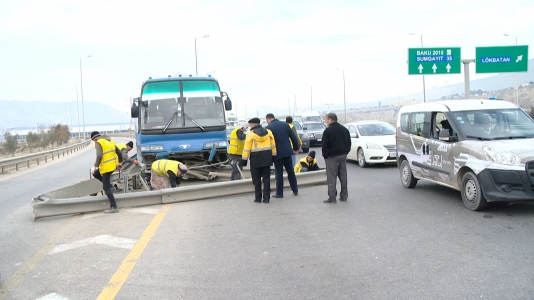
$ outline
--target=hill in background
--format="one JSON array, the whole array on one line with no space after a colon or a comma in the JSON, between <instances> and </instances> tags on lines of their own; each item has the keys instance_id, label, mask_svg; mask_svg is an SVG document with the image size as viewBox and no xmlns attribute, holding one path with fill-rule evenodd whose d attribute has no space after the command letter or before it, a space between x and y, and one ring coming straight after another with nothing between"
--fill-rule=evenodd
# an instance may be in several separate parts
<instances>
[{"instance_id":1,"label":"hill in background","mask_svg":"<svg viewBox=\"0 0 534 300\"><path fill-rule=\"evenodd\" d=\"M57 124L78 125L78 120L77 105L76 101L70 102L23 101L3 100L0 103L2 107L2 116L0 119L0 134L9 128L34 128L38 125L43 125L47 127L51 125ZM124 123L130 122L130 114L102 103L98 102L90 102L84 101L85 121L85 125ZM82 108L80 103L79 108L79 124L83 124L82 112Z\"/></svg>"}]
</instances>

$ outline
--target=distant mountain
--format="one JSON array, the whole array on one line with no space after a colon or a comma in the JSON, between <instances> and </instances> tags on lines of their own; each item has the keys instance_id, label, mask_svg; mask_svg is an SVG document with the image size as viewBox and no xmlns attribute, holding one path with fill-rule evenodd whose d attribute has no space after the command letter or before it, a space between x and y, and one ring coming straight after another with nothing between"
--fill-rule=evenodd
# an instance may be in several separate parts
<instances>
[{"instance_id":1,"label":"distant mountain","mask_svg":"<svg viewBox=\"0 0 534 300\"><path fill-rule=\"evenodd\" d=\"M9 128L35 128L38 124L48 126L56 124L78 125L78 120L77 105L76 101L70 102L23 101L5 100L0 100L1 111L0 126L0 133ZM84 101L85 122L86 126L91 125L119 123L123 123L130 122L130 115L124 111L120 111L103 103ZM79 124L83 124L82 112L82 108L80 103L79 108Z\"/></svg>"},{"instance_id":2,"label":"distant mountain","mask_svg":"<svg viewBox=\"0 0 534 300\"><path fill-rule=\"evenodd\" d=\"M528 63L528 72L516 73L503 73L485 78L473 80L470 81L470 91L479 90L491 92L511 88L515 89L516 85L516 77L519 85L529 82L534 81L534 59L530 59ZM465 95L465 83L457 83L459 84L450 85L438 88L430 89L426 89L426 100L437 100L444 96L446 97L454 94ZM378 106L379 101L383 107L383 105L395 102L400 100L423 99L423 91L413 94L397 97L384 99L377 101L373 101L371 105L367 106ZM476 68L472 63L470 68Z\"/></svg>"}]
</instances>

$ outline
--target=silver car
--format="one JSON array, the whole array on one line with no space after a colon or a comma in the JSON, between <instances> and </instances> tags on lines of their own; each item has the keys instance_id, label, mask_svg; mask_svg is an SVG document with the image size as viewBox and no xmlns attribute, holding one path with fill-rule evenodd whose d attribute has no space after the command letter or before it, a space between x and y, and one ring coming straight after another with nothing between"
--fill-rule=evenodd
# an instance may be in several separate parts
<instances>
[{"instance_id":1,"label":"silver car","mask_svg":"<svg viewBox=\"0 0 534 300\"><path fill-rule=\"evenodd\" d=\"M309 152L310 142L308 137L303 130L303 128L299 122L293 121L293 123L292 123L297 131L298 134L302 141L302 149L303 153L307 153Z\"/></svg>"},{"instance_id":2,"label":"silver car","mask_svg":"<svg viewBox=\"0 0 534 300\"><path fill-rule=\"evenodd\" d=\"M326 127L322 122L304 122L306 123L302 123L302 125L304 132L307 136L309 139L310 146L319 145L321 145L322 141L322 136L324 131Z\"/></svg>"}]
</instances>

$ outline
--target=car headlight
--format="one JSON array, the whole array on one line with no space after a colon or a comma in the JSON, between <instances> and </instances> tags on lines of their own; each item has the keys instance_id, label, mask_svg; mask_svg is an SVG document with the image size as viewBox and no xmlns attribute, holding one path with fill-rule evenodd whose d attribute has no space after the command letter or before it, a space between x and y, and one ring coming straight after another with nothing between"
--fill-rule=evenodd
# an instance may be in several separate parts
<instances>
[{"instance_id":1,"label":"car headlight","mask_svg":"<svg viewBox=\"0 0 534 300\"><path fill-rule=\"evenodd\" d=\"M151 146L141 146L141 151L160 151L164 150L164 147L161 145L153 145Z\"/></svg>"},{"instance_id":2,"label":"car headlight","mask_svg":"<svg viewBox=\"0 0 534 300\"><path fill-rule=\"evenodd\" d=\"M482 148L491 159L496 163L506 165L512 165L519 161L520 160L518 156L511 152L497 147L489 146L483 146Z\"/></svg>"},{"instance_id":3,"label":"car headlight","mask_svg":"<svg viewBox=\"0 0 534 300\"><path fill-rule=\"evenodd\" d=\"M226 141L224 142L211 142L205 143L204 148L205 149L211 149L213 147L217 148L222 147L227 147L228 143Z\"/></svg>"},{"instance_id":4,"label":"car headlight","mask_svg":"<svg viewBox=\"0 0 534 300\"><path fill-rule=\"evenodd\" d=\"M372 149L377 150L383 149L381 148L383 147L377 144L371 143L367 143L366 145L368 149Z\"/></svg>"},{"instance_id":5,"label":"car headlight","mask_svg":"<svg viewBox=\"0 0 534 300\"><path fill-rule=\"evenodd\" d=\"M312 133L307 133L308 138L309 137L314 138L314 134Z\"/></svg>"}]
</instances>

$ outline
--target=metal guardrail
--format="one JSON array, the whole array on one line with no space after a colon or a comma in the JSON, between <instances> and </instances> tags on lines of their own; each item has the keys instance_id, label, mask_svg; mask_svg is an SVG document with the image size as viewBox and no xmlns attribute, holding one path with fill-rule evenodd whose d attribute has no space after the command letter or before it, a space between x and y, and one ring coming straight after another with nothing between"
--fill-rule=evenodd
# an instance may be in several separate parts
<instances>
[{"instance_id":1,"label":"metal guardrail","mask_svg":"<svg viewBox=\"0 0 534 300\"><path fill-rule=\"evenodd\" d=\"M155 190L121 194L115 194L115 199L119 208L162 204L207 199L255 192L251 179L240 180L203 184L160 190ZM33 208L33 221L43 217L64 215L84 213L98 211L102 211L109 208L109 202L106 195L59 199L54 197L53 199L41 195L32 200L31 204ZM296 174L299 187L311 185L326 184L326 170L307 172ZM284 175L284 187L290 187L286 175ZM275 178L271 175L271 186L275 187ZM94 188L101 188L101 182L95 182ZM60 196L60 194L50 194L54 196ZM69 188L76 188L73 186Z\"/></svg>"},{"instance_id":2,"label":"metal guardrail","mask_svg":"<svg viewBox=\"0 0 534 300\"><path fill-rule=\"evenodd\" d=\"M75 151L77 151L85 147L91 143L91 140L87 140L76 144L65 147L55 149L47 151L44 151L27 155L21 156L5 159L0 160L0 164L1 174L5 174L6 167L14 165L17 172L19 168L19 164L25 163L29 169L31 162L35 160L38 166L43 159L45 163L48 161L48 157L53 161L55 157L59 158L61 155L64 156Z\"/></svg>"}]
</instances>

